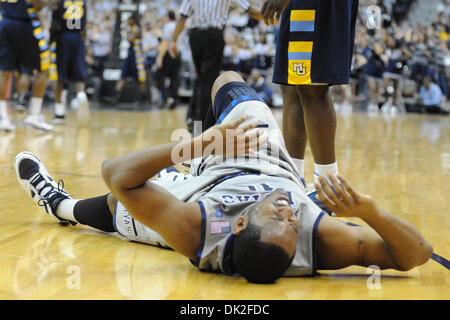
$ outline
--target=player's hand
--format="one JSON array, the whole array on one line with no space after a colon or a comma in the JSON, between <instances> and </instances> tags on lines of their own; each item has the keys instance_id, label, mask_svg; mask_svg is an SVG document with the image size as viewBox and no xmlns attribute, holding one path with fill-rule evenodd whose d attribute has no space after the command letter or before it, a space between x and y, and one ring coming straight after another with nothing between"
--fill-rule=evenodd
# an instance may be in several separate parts
<instances>
[{"instance_id":1,"label":"player's hand","mask_svg":"<svg viewBox=\"0 0 450 320\"><path fill-rule=\"evenodd\" d=\"M247 116L242 116L240 118L211 127L202 134L196 138L202 141L203 151L203 156L210 155L223 155L229 157L235 157L244 154L253 154L255 149L263 145L267 142L268 138L263 129L255 129L257 125L257 122L251 122L241 126L248 118Z\"/></svg>"},{"instance_id":2,"label":"player's hand","mask_svg":"<svg viewBox=\"0 0 450 320\"><path fill-rule=\"evenodd\" d=\"M355 191L353 189L344 177L340 175L337 176L329 174L328 179L334 189L332 189L326 178L319 176L319 183L315 182L315 186L317 193L316 199L322 202L338 216L345 217L358 217L363 218L368 215L373 214L376 210L376 205L374 200L368 195L362 194Z\"/></svg>"},{"instance_id":3,"label":"player's hand","mask_svg":"<svg viewBox=\"0 0 450 320\"><path fill-rule=\"evenodd\" d=\"M282 13L286 7L289 3L290 0L266 0L264 3L262 8L260 12L263 18L266 25L273 25L278 22L280 18Z\"/></svg>"}]
</instances>

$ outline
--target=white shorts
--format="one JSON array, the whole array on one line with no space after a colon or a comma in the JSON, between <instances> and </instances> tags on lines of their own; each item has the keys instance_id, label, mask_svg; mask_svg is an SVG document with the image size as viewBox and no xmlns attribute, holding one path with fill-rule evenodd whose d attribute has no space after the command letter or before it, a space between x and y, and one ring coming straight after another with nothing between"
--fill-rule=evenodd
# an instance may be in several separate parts
<instances>
[{"instance_id":1,"label":"white shorts","mask_svg":"<svg viewBox=\"0 0 450 320\"><path fill-rule=\"evenodd\" d=\"M164 239L157 233L132 217L123 204L118 201L116 201L113 219L114 227L119 234L129 240L162 247L166 248L170 248ZM157 180L175 181L177 180L181 181L185 179L186 175L178 172L169 172L165 169L158 174Z\"/></svg>"}]
</instances>

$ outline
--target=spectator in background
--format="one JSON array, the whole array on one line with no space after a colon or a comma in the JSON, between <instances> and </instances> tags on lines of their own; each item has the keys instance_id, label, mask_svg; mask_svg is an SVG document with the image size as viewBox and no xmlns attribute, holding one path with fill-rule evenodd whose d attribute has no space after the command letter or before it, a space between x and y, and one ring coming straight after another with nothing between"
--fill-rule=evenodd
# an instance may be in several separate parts
<instances>
[{"instance_id":1,"label":"spectator in background","mask_svg":"<svg viewBox=\"0 0 450 320\"><path fill-rule=\"evenodd\" d=\"M386 100L385 104L383 105L382 110L388 109L389 111L394 112L400 108L401 108L401 86L402 70L403 64L401 60L402 54L399 41L395 40L390 34L387 38L387 47L385 53L387 60L386 67L383 74L385 88Z\"/></svg>"},{"instance_id":2,"label":"spectator in background","mask_svg":"<svg viewBox=\"0 0 450 320\"><path fill-rule=\"evenodd\" d=\"M443 111L441 107L443 100L444 102L444 97L441 90L439 86L432 81L431 77L427 76L423 79L423 84L420 89L420 99L419 103L423 111L427 113L442 113Z\"/></svg>"},{"instance_id":3,"label":"spectator in background","mask_svg":"<svg viewBox=\"0 0 450 320\"><path fill-rule=\"evenodd\" d=\"M158 51L158 55L156 59L156 65L157 69L155 75L155 84L161 94L161 99L160 108L164 108L167 102L170 109L175 108L178 97L179 77L181 65L181 56L180 52L169 52L169 46L171 38L174 33L176 26L176 14L172 11L168 11L168 22L164 25L162 35L162 40ZM170 79L170 84L168 88L166 88L166 79ZM180 48L180 44L176 46Z\"/></svg>"},{"instance_id":4,"label":"spectator in background","mask_svg":"<svg viewBox=\"0 0 450 320\"><path fill-rule=\"evenodd\" d=\"M250 75L253 65L253 61L254 61L252 52L249 48L248 42L246 39L242 38L241 39L239 48L237 52L237 57L239 61L238 68L239 72L244 79L245 80L247 80Z\"/></svg>"},{"instance_id":5,"label":"spectator in background","mask_svg":"<svg viewBox=\"0 0 450 320\"><path fill-rule=\"evenodd\" d=\"M254 69L251 73L251 81L252 79L251 87L255 90L259 97L263 99L266 104L271 108L273 107L273 91L269 84L266 81L265 77L256 69Z\"/></svg>"},{"instance_id":6,"label":"spectator in background","mask_svg":"<svg viewBox=\"0 0 450 320\"><path fill-rule=\"evenodd\" d=\"M102 25L94 25L92 28L92 35L90 39L92 48L93 59L95 60L94 64L93 69L97 76L102 77L104 68L104 64L107 59L109 54L111 51L111 33L106 26Z\"/></svg>"},{"instance_id":7,"label":"spectator in background","mask_svg":"<svg viewBox=\"0 0 450 320\"><path fill-rule=\"evenodd\" d=\"M267 38L265 33L262 33L259 37L259 41L256 42L253 48L253 52L254 50L256 57L255 55L254 67L261 70L266 70L272 67L272 61L274 54L272 47L267 43Z\"/></svg>"},{"instance_id":8,"label":"spectator in background","mask_svg":"<svg viewBox=\"0 0 450 320\"><path fill-rule=\"evenodd\" d=\"M117 83L116 88L116 95L114 98L116 102L119 101L122 91L128 78L140 83L139 84L140 90L140 101L143 102L147 101L148 97L146 75L140 67L144 65L144 60L142 52L141 31L135 17L129 17L127 24L127 39L129 43L128 54L126 58L122 63L121 78Z\"/></svg>"},{"instance_id":9,"label":"spectator in background","mask_svg":"<svg viewBox=\"0 0 450 320\"><path fill-rule=\"evenodd\" d=\"M370 112L377 112L379 109L379 92L383 82L382 78L385 67L385 62L382 57L383 55L383 46L379 43L374 43L373 48L366 52L366 56L367 62L364 67L363 71L366 76L367 83L368 89L368 97L369 101L368 110Z\"/></svg>"}]
</instances>

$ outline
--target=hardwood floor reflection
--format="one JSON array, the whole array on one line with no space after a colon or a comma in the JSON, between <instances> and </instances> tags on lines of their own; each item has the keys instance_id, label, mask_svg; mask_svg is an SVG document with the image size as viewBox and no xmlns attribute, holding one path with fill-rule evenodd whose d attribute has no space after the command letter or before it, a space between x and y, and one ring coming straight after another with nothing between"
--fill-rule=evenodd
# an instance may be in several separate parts
<instances>
[{"instance_id":1,"label":"hardwood floor reflection","mask_svg":"<svg viewBox=\"0 0 450 320\"><path fill-rule=\"evenodd\" d=\"M367 285L371 274L365 268L353 267L326 273L313 278L282 278L274 285L253 285L240 278L198 272L187 259L172 251L129 242L93 230L76 227L61 227L42 212L23 191L17 182L13 166L14 155L25 149L37 154L55 179L63 179L67 190L75 199L102 195L108 191L100 177L100 166L103 159L140 148L170 141L173 130L184 127L185 108L170 111L132 112L92 111L92 120L87 126L77 126L74 113L68 114L68 125L57 127L53 133L42 134L20 124L21 116L13 115L18 127L15 133L0 133L0 256L0 299L450 299L450 277L447 269L431 260L423 266L404 273L390 270L382 271L379 289ZM359 114L338 115L337 152L340 172L346 176L356 189L373 195L382 207L405 218L419 228L440 256L450 257L450 123L447 117L414 115L408 114L394 117L372 116ZM311 182L313 164L311 154L308 149L305 170L307 182ZM281 120L281 110L275 110L276 119Z\"/></svg>"}]
</instances>

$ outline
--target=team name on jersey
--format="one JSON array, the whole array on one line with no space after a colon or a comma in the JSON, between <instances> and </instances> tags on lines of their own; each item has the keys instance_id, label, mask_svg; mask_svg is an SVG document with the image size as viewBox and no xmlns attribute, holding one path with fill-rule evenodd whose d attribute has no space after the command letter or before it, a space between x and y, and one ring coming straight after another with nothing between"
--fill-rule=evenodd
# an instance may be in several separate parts
<instances>
[{"instance_id":1,"label":"team name on jersey","mask_svg":"<svg viewBox=\"0 0 450 320\"><path fill-rule=\"evenodd\" d=\"M260 184L252 185L246 185L240 186L243 190L247 190L255 192L260 192L256 194L255 193L247 194L243 193L235 194L223 194L222 197L224 204L231 204L249 202L259 201L270 195L276 188L273 187L265 183ZM289 194L290 204L293 205L295 204L292 196L292 192L288 190L284 190Z\"/></svg>"}]
</instances>

